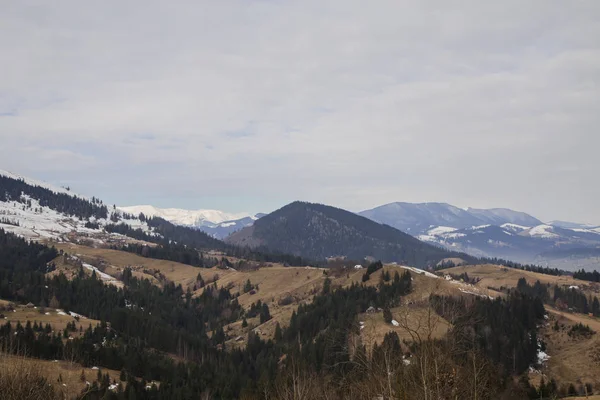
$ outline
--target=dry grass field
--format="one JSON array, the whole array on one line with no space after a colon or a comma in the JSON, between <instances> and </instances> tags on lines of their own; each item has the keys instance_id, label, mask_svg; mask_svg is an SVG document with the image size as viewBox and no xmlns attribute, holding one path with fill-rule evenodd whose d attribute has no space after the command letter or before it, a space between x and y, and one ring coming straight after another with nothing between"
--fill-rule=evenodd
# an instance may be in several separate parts
<instances>
[{"instance_id":1,"label":"dry grass field","mask_svg":"<svg viewBox=\"0 0 600 400\"><path fill-rule=\"evenodd\" d=\"M77 256L83 260L95 266L102 264L106 265L104 272L111 276L118 277L125 267L131 267L135 276L141 278L146 278L157 284L160 282L156 277L156 272L160 273L168 280L181 285L185 288L193 285L199 273L205 281L212 281L216 273L222 278L232 271L213 268L209 269L205 268L199 268L188 265L170 261L142 257L135 254L122 251L107 249L88 247L70 243L57 243L55 248Z\"/></svg>"},{"instance_id":2,"label":"dry grass field","mask_svg":"<svg viewBox=\"0 0 600 400\"><path fill-rule=\"evenodd\" d=\"M13 373L21 371L26 374L38 373L39 375L44 376L62 398L71 399L82 393L87 387L86 382L92 383L97 379L98 369L84 368L79 364L61 360L53 361L43 360L10 355L4 353L0 353L0 375ZM108 373L112 382L119 382L120 371L101 369L102 374ZM86 380L82 382L82 370Z\"/></svg>"},{"instance_id":3,"label":"dry grass field","mask_svg":"<svg viewBox=\"0 0 600 400\"><path fill-rule=\"evenodd\" d=\"M550 316L548 323L541 330L542 336L547 344L547 352L550 357L542 372L551 378L557 378L562 383L593 383L596 388L600 390L600 319L583 315L559 311L549 306L545 306ZM590 338L572 338L567 333L572 324L580 323L590 326L596 333ZM556 321L559 325L559 331L553 329Z\"/></svg>"},{"instance_id":4,"label":"dry grass field","mask_svg":"<svg viewBox=\"0 0 600 400\"><path fill-rule=\"evenodd\" d=\"M527 280L529 284L533 284L538 280L542 283L563 286L577 286L588 294L600 293L600 284L576 279L570 276L556 276L521 270L494 265L485 265L463 266L446 269L441 271L443 273L449 273L457 275L466 273L471 277L477 277L481 279L476 286L483 288L492 287L496 288L505 287L516 287L518 280L523 277Z\"/></svg>"}]
</instances>

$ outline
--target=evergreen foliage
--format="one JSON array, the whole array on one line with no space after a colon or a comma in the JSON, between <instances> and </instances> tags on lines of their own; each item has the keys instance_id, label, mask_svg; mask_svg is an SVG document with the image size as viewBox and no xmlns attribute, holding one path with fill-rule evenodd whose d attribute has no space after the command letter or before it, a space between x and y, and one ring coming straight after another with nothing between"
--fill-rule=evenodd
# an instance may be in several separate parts
<instances>
[{"instance_id":1,"label":"evergreen foliage","mask_svg":"<svg viewBox=\"0 0 600 400\"><path fill-rule=\"evenodd\" d=\"M95 198L90 201L79 197L64 193L56 193L51 190L40 186L27 184L23 179L14 179L6 176L0 175L0 202L14 201L23 204L28 207L31 207L31 199L36 199L41 207L48 207L60 213L81 218L82 219L88 219L92 217L100 219L108 217L108 209L103 203Z\"/></svg>"}]
</instances>

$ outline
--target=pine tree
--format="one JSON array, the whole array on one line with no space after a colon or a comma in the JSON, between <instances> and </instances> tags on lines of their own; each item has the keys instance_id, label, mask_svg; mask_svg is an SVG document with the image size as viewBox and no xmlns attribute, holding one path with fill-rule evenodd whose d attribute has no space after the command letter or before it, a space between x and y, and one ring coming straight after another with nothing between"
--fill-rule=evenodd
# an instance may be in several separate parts
<instances>
[{"instance_id":1,"label":"pine tree","mask_svg":"<svg viewBox=\"0 0 600 400\"><path fill-rule=\"evenodd\" d=\"M276 325L274 336L274 340L278 342L282 340L282 331L280 326L278 322Z\"/></svg>"},{"instance_id":2,"label":"pine tree","mask_svg":"<svg viewBox=\"0 0 600 400\"><path fill-rule=\"evenodd\" d=\"M266 322L271 319L271 315L270 314L269 309L266 303L263 303L261 308L260 315L260 322L261 324Z\"/></svg>"},{"instance_id":3,"label":"pine tree","mask_svg":"<svg viewBox=\"0 0 600 400\"><path fill-rule=\"evenodd\" d=\"M383 317L385 322L389 324L392 322L393 317L390 309L386 306L383 311Z\"/></svg>"},{"instance_id":4,"label":"pine tree","mask_svg":"<svg viewBox=\"0 0 600 400\"><path fill-rule=\"evenodd\" d=\"M331 289L331 280L327 277L326 277L323 284L322 294L324 294L325 295L330 293Z\"/></svg>"}]
</instances>

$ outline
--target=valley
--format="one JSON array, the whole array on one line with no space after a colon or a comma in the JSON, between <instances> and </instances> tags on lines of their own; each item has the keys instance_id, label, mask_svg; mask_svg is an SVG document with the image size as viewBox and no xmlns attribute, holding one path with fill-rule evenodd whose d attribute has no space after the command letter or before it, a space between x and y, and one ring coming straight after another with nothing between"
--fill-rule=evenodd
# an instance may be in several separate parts
<instances>
[{"instance_id":1,"label":"valley","mask_svg":"<svg viewBox=\"0 0 600 400\"><path fill-rule=\"evenodd\" d=\"M5 177L4 215L14 218L0 224L0 354L0 374L13 377L27 370L49 385L54 396L87 399L132 397L154 399L164 395L186 398L191 391L206 398L259 398L266 393L275 398L287 398L281 393L294 378L309 398L328 398L340 391L349 396L366 399L382 393L389 398L473 392L492 398L490 388L503 393L519 393L518 398L534 398L549 391L560 396L590 388L600 392L600 335L600 311L592 300L600 294L600 283L578 279L557 270L482 260L464 253L433 246L394 228L337 208L298 201L262 217L228 237L225 242L189 226L175 225L161 218L107 206L97 198L86 199L41 183ZM472 366L464 361L465 354L479 368L481 380L469 379ZM453 229L437 229L435 234L452 234ZM522 229L505 223L503 229Z\"/></svg>"}]
</instances>

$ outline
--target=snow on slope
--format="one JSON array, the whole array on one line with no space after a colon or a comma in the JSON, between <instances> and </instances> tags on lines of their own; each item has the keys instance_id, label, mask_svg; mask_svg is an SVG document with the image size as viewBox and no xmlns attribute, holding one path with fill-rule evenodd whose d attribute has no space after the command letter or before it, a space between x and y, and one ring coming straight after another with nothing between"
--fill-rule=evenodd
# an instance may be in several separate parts
<instances>
[{"instance_id":1,"label":"snow on slope","mask_svg":"<svg viewBox=\"0 0 600 400\"><path fill-rule=\"evenodd\" d=\"M31 200L31 208L25 207L22 203L14 202L0 202L0 217L5 218L12 222L18 223L19 226L0 223L0 227L4 229L29 239L36 239L49 238L58 239L62 234L66 234L76 229L87 230L77 218L63 215L47 207L41 207L38 201L27 196L22 196L26 199Z\"/></svg>"},{"instance_id":2,"label":"snow on slope","mask_svg":"<svg viewBox=\"0 0 600 400\"><path fill-rule=\"evenodd\" d=\"M428 234L431 235L436 236L447 233L453 232L457 230L456 228L442 226L438 226L438 227L432 229L428 231Z\"/></svg>"},{"instance_id":3,"label":"snow on slope","mask_svg":"<svg viewBox=\"0 0 600 400\"><path fill-rule=\"evenodd\" d=\"M6 176L6 177L18 180L22 180L26 183L33 186L39 186L47 189L52 191L56 193L63 193L75 197L86 198L82 196L72 192L64 188L55 186L51 184L26 177L4 170L0 170L0 175Z\"/></svg>"},{"instance_id":4,"label":"snow on slope","mask_svg":"<svg viewBox=\"0 0 600 400\"><path fill-rule=\"evenodd\" d=\"M528 227L516 224L510 223L504 223L506 224L502 224L501 227L509 231L515 232L519 232L524 231L530 229L530 227Z\"/></svg>"},{"instance_id":5,"label":"snow on slope","mask_svg":"<svg viewBox=\"0 0 600 400\"><path fill-rule=\"evenodd\" d=\"M0 223L0 228L28 239L36 240L45 239L61 240L64 235L71 233L75 231L80 234L92 234L100 232L99 230L90 229L85 227L86 221L73 216L66 215L58 212L48 207L40 205L39 201L23 194L23 198L31 201L31 207L27 207L25 204L13 201L5 202L0 202L0 219L5 219L12 223L18 223L18 227L12 224ZM146 223L134 218L133 220L121 220L135 229L139 228L147 233L151 233L149 228ZM109 219L101 219L89 218L101 226L111 223L109 214ZM112 234L115 236L121 236L117 234Z\"/></svg>"},{"instance_id":6,"label":"snow on slope","mask_svg":"<svg viewBox=\"0 0 600 400\"><path fill-rule=\"evenodd\" d=\"M137 216L141 213L149 217L159 217L164 219L177 225L192 226L200 226L205 225L218 224L222 222L235 220L250 216L250 213L227 213L217 210L188 210L172 208L163 209L148 205L119 207L120 210Z\"/></svg>"},{"instance_id":7,"label":"snow on slope","mask_svg":"<svg viewBox=\"0 0 600 400\"><path fill-rule=\"evenodd\" d=\"M550 238L555 238L559 236L553 232L553 227L549 225L539 225L534 227L529 230L529 235L533 237Z\"/></svg>"}]
</instances>

